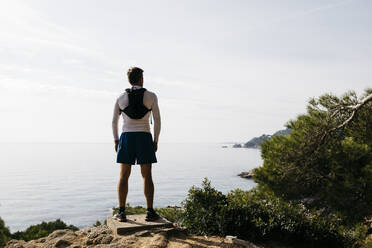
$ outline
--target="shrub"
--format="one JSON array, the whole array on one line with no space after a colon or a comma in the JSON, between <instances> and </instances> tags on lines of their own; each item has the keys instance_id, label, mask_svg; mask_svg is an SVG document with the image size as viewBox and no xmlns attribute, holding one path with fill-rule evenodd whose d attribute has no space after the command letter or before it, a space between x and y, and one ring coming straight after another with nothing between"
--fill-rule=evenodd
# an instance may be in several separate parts
<instances>
[{"instance_id":1,"label":"shrub","mask_svg":"<svg viewBox=\"0 0 372 248\"><path fill-rule=\"evenodd\" d=\"M167 207L165 208L157 208L156 210L160 216L161 216L171 222L180 224L182 221L184 212L182 209L175 207Z\"/></svg>"},{"instance_id":2,"label":"shrub","mask_svg":"<svg viewBox=\"0 0 372 248\"><path fill-rule=\"evenodd\" d=\"M92 225L95 227L97 227L102 225L102 224L98 219L95 224Z\"/></svg>"},{"instance_id":3,"label":"shrub","mask_svg":"<svg viewBox=\"0 0 372 248\"><path fill-rule=\"evenodd\" d=\"M354 242L356 238L354 232L350 229L342 226L342 219L336 215L323 215L321 211L307 208L302 204L298 204L287 202L277 197L272 193L261 188L256 188L250 191L234 190L228 194L229 205L227 218L230 220L225 233L229 233L252 240L278 240L290 243L305 243L309 245L340 247L347 246Z\"/></svg>"},{"instance_id":4,"label":"shrub","mask_svg":"<svg viewBox=\"0 0 372 248\"><path fill-rule=\"evenodd\" d=\"M40 223L42 224L33 225L29 227L24 231L18 231L12 234L11 233L11 238L15 239L28 241L31 240L38 239L42 237L48 236L51 233L56 230L63 229L70 229L75 231L79 229L75 226L71 225L67 225L62 221L59 219L55 220L57 221L45 222Z\"/></svg>"},{"instance_id":5,"label":"shrub","mask_svg":"<svg viewBox=\"0 0 372 248\"><path fill-rule=\"evenodd\" d=\"M372 227L369 225L372 223L368 223L361 223L357 225L355 229L356 231L356 235L358 235L358 238L356 243L355 241L353 248L355 247L360 248L372 248L372 234L371 236Z\"/></svg>"},{"instance_id":6,"label":"shrub","mask_svg":"<svg viewBox=\"0 0 372 248\"><path fill-rule=\"evenodd\" d=\"M9 227L6 227L4 222L0 216L0 247L3 247L5 244L10 238L11 234L8 228Z\"/></svg>"},{"instance_id":7,"label":"shrub","mask_svg":"<svg viewBox=\"0 0 372 248\"><path fill-rule=\"evenodd\" d=\"M192 232L195 232L203 235L223 233L224 224L224 212L227 206L227 197L220 192L211 187L210 181L206 177L202 183L202 188L197 187L193 186L189 191L187 198L182 202L184 209L183 219L182 223Z\"/></svg>"},{"instance_id":8,"label":"shrub","mask_svg":"<svg viewBox=\"0 0 372 248\"><path fill-rule=\"evenodd\" d=\"M237 189L225 195L211 187L210 182L205 178L200 188L193 186L189 191L188 198L183 202L184 210L182 224L188 228L191 232L204 235L235 235L241 238L256 241L265 241L276 240L289 243L305 243L308 245L340 247L345 247L355 242L358 238L356 233L353 229L342 226L342 219L336 215L323 215L321 211L308 209L302 204L298 204L287 202L275 196L272 192L268 191L261 187L249 191L245 191Z\"/></svg>"}]
</instances>

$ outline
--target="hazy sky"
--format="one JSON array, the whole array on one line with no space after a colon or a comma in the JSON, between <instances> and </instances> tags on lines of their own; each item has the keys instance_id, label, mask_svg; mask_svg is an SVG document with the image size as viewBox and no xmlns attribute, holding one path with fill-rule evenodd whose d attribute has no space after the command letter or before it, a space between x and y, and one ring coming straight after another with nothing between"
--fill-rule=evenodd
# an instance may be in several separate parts
<instances>
[{"instance_id":1,"label":"hazy sky","mask_svg":"<svg viewBox=\"0 0 372 248\"><path fill-rule=\"evenodd\" d=\"M138 66L144 69L145 87L157 93L162 119L160 142L203 142L248 141L251 137L279 130L289 120L304 112L308 99L329 92L340 94L348 90L354 90L361 94L365 88L372 86L372 0L303 0L189 1L87 1L67 0L62 1L38 0L27 1L1 0L0 8L0 142L112 142L111 121L115 99L128 85L125 73L129 66Z\"/></svg>"}]
</instances>

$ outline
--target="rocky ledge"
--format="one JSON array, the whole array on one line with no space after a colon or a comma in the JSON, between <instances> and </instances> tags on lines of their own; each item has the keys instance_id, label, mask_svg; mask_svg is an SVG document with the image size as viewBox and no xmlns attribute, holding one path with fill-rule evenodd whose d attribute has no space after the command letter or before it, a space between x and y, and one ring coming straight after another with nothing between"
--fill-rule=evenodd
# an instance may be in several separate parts
<instances>
[{"instance_id":1,"label":"rocky ledge","mask_svg":"<svg viewBox=\"0 0 372 248\"><path fill-rule=\"evenodd\" d=\"M252 179L254 175L254 171L253 169L247 172L242 172L239 174L237 175L240 176L241 178Z\"/></svg>"},{"instance_id":2,"label":"rocky ledge","mask_svg":"<svg viewBox=\"0 0 372 248\"><path fill-rule=\"evenodd\" d=\"M68 229L56 230L46 237L26 242L22 240L10 240L5 247L10 248L34 248L43 247L50 248L54 247L59 248L69 247L73 248L94 247L116 248L123 247L141 248L180 247L184 248L195 247L257 247L249 242L243 243L239 243L239 240L230 237L222 238L224 237L190 235L183 229L176 227L164 229L155 229L144 231L142 231L122 236L115 235L109 227L105 225L102 225L97 227L87 227L77 231L73 231Z\"/></svg>"}]
</instances>

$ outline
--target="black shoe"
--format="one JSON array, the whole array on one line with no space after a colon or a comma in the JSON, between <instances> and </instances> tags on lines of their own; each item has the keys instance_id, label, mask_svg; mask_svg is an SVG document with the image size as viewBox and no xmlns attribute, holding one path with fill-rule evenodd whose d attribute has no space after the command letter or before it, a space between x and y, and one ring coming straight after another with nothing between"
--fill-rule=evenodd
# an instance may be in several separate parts
<instances>
[{"instance_id":1,"label":"black shoe","mask_svg":"<svg viewBox=\"0 0 372 248\"><path fill-rule=\"evenodd\" d=\"M119 209L119 212L113 216L114 219L119 221L120 222L126 222L127 220L125 211L120 211Z\"/></svg>"},{"instance_id":2,"label":"black shoe","mask_svg":"<svg viewBox=\"0 0 372 248\"><path fill-rule=\"evenodd\" d=\"M145 220L148 221L153 221L157 220L161 218L154 210L148 210L147 209L146 216Z\"/></svg>"}]
</instances>

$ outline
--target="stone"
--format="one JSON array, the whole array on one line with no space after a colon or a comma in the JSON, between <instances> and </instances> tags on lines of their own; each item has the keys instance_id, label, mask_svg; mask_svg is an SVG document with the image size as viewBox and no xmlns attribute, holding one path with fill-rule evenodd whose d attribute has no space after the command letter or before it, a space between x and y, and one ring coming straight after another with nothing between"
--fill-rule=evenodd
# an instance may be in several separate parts
<instances>
[{"instance_id":1,"label":"stone","mask_svg":"<svg viewBox=\"0 0 372 248\"><path fill-rule=\"evenodd\" d=\"M93 244L93 240L91 239L87 239L85 243L87 245L92 245Z\"/></svg>"},{"instance_id":2,"label":"stone","mask_svg":"<svg viewBox=\"0 0 372 248\"><path fill-rule=\"evenodd\" d=\"M242 178L250 179L253 178L254 174L254 170L251 170L247 172L243 172L237 175L240 176Z\"/></svg>"},{"instance_id":3,"label":"stone","mask_svg":"<svg viewBox=\"0 0 372 248\"><path fill-rule=\"evenodd\" d=\"M257 246L254 244L250 242L245 240L239 239L235 236L226 236L225 239L227 242L228 243L229 243L241 246L248 248L262 248L258 246Z\"/></svg>"},{"instance_id":4,"label":"stone","mask_svg":"<svg viewBox=\"0 0 372 248\"><path fill-rule=\"evenodd\" d=\"M9 241L8 242L6 247L13 248L21 248L25 247L26 243L24 240L17 240L13 239Z\"/></svg>"},{"instance_id":5,"label":"stone","mask_svg":"<svg viewBox=\"0 0 372 248\"><path fill-rule=\"evenodd\" d=\"M37 241L39 241L39 243L45 243L46 239L47 238L41 238Z\"/></svg>"},{"instance_id":6,"label":"stone","mask_svg":"<svg viewBox=\"0 0 372 248\"><path fill-rule=\"evenodd\" d=\"M55 247L58 248L62 248L67 247L71 245L71 242L67 240L63 239L59 239L55 244Z\"/></svg>"},{"instance_id":7,"label":"stone","mask_svg":"<svg viewBox=\"0 0 372 248\"><path fill-rule=\"evenodd\" d=\"M151 232L148 230L143 230L145 231L140 231L135 233L135 236L138 237L146 237L151 236Z\"/></svg>"},{"instance_id":8,"label":"stone","mask_svg":"<svg viewBox=\"0 0 372 248\"><path fill-rule=\"evenodd\" d=\"M110 244L113 239L114 239L113 236L109 235L108 236L104 236L102 240L101 241L102 244Z\"/></svg>"},{"instance_id":9,"label":"stone","mask_svg":"<svg viewBox=\"0 0 372 248\"><path fill-rule=\"evenodd\" d=\"M56 230L52 232L49 236L50 239L57 238L62 236L66 234L66 229L62 229L60 230Z\"/></svg>"},{"instance_id":10,"label":"stone","mask_svg":"<svg viewBox=\"0 0 372 248\"><path fill-rule=\"evenodd\" d=\"M104 237L104 236L101 235L97 237L93 240L93 243L94 245L101 244L101 242Z\"/></svg>"},{"instance_id":11,"label":"stone","mask_svg":"<svg viewBox=\"0 0 372 248\"><path fill-rule=\"evenodd\" d=\"M136 232L144 230L151 230L155 228L166 228L171 227L174 225L172 223L167 220L163 218L161 218L158 220L149 222L145 221L145 215L143 214L139 214L137 215L128 215L127 217L128 221L126 222L120 222L110 217L107 218L107 226L111 229L114 234L118 235L122 235L127 234L132 232Z\"/></svg>"},{"instance_id":12,"label":"stone","mask_svg":"<svg viewBox=\"0 0 372 248\"><path fill-rule=\"evenodd\" d=\"M90 239L93 239L97 237L99 235L98 232L94 231L95 232L91 232L86 236Z\"/></svg>"}]
</instances>

